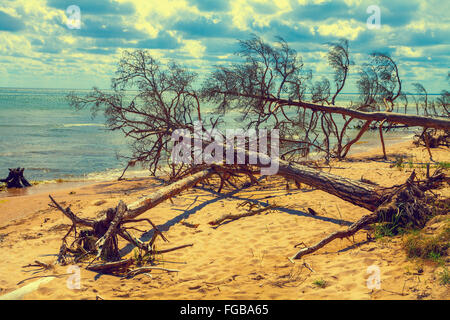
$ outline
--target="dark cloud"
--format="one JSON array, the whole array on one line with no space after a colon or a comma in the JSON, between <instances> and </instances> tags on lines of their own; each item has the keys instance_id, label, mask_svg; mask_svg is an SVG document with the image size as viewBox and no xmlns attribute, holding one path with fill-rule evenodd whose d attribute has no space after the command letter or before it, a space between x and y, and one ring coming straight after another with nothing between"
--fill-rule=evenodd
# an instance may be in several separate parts
<instances>
[{"instance_id":1,"label":"dark cloud","mask_svg":"<svg viewBox=\"0 0 450 320\"><path fill-rule=\"evenodd\" d=\"M180 20L171 25L170 29L176 30L182 33L186 39L191 39L206 38L210 37L225 38L238 38L246 34L232 26L230 16L230 21L224 22L227 16L223 16L219 22L215 22L202 16L199 16L193 19L186 19Z\"/></svg>"},{"instance_id":2,"label":"dark cloud","mask_svg":"<svg viewBox=\"0 0 450 320\"><path fill-rule=\"evenodd\" d=\"M381 20L381 24L387 24L391 26L396 27L403 26L408 24L416 18L420 18L419 5L418 1L391 1L384 3L380 6Z\"/></svg>"},{"instance_id":3,"label":"dark cloud","mask_svg":"<svg viewBox=\"0 0 450 320\"><path fill-rule=\"evenodd\" d=\"M74 32L74 33L84 37L99 38L122 38L130 40L135 39L143 39L146 35L145 33L134 28L130 26L125 25L125 19L121 17L110 18L107 16L103 16L101 17L96 17L82 18L81 28L70 30Z\"/></svg>"},{"instance_id":4,"label":"dark cloud","mask_svg":"<svg viewBox=\"0 0 450 320\"><path fill-rule=\"evenodd\" d=\"M142 40L141 39L135 47L137 48L148 49L175 49L180 47L181 45L176 38L172 36L168 33L165 31L161 31L156 38L153 38Z\"/></svg>"},{"instance_id":5,"label":"dark cloud","mask_svg":"<svg viewBox=\"0 0 450 320\"><path fill-rule=\"evenodd\" d=\"M420 31L410 31L404 34L404 41L405 45L412 46L426 46L435 45L448 44L448 31L441 29L429 29L422 32Z\"/></svg>"},{"instance_id":6,"label":"dark cloud","mask_svg":"<svg viewBox=\"0 0 450 320\"><path fill-rule=\"evenodd\" d=\"M65 11L70 5L76 5L80 8L81 14L111 14L130 15L135 13L135 6L131 3L120 3L113 0L73 0L48 0L47 4L51 7L63 10Z\"/></svg>"},{"instance_id":7,"label":"dark cloud","mask_svg":"<svg viewBox=\"0 0 450 320\"><path fill-rule=\"evenodd\" d=\"M43 46L38 46L35 51L43 53L56 54L57 54L61 53L62 49L62 47L57 45L55 45L52 43L47 42L42 45Z\"/></svg>"},{"instance_id":8,"label":"dark cloud","mask_svg":"<svg viewBox=\"0 0 450 320\"><path fill-rule=\"evenodd\" d=\"M315 35L311 32L309 28L305 26L292 23L285 23L278 20L274 20L267 26L253 26L253 30L258 34L263 35L267 38L269 37L274 38L278 36L282 37L285 41L290 42L312 42L319 43L333 39L329 37L324 37L320 35L316 32Z\"/></svg>"},{"instance_id":9,"label":"dark cloud","mask_svg":"<svg viewBox=\"0 0 450 320\"><path fill-rule=\"evenodd\" d=\"M91 54L95 54L108 55L116 53L117 49L118 48L81 48L77 50L80 52Z\"/></svg>"},{"instance_id":10,"label":"dark cloud","mask_svg":"<svg viewBox=\"0 0 450 320\"><path fill-rule=\"evenodd\" d=\"M202 42L205 47L206 47L205 54L206 55L217 56L224 55L236 52L239 48L238 40L234 39L224 39L210 38L208 39L207 39ZM241 39L245 39L247 38L243 38Z\"/></svg>"},{"instance_id":11,"label":"dark cloud","mask_svg":"<svg viewBox=\"0 0 450 320\"><path fill-rule=\"evenodd\" d=\"M303 5L297 3L293 4L293 10L285 15L294 21L308 20L315 21L338 20L336 19L347 20L353 19L365 23L374 12L367 12L368 7L374 4L372 0L367 0L355 5L348 5L341 1L330 1L317 4L311 3ZM414 0L400 0L398 1L386 1L379 5L380 11L381 25L385 24L396 27L405 25L409 23L414 19L419 16L419 2Z\"/></svg>"},{"instance_id":12,"label":"dark cloud","mask_svg":"<svg viewBox=\"0 0 450 320\"><path fill-rule=\"evenodd\" d=\"M22 21L19 19L12 16L11 16L5 12L0 10L0 31L7 31L16 32L21 30L24 29L24 25Z\"/></svg>"},{"instance_id":13,"label":"dark cloud","mask_svg":"<svg viewBox=\"0 0 450 320\"><path fill-rule=\"evenodd\" d=\"M189 0L190 4L195 6L201 11L212 11L216 12L223 11L227 11L229 8L229 1L227 0Z\"/></svg>"},{"instance_id":14,"label":"dark cloud","mask_svg":"<svg viewBox=\"0 0 450 320\"><path fill-rule=\"evenodd\" d=\"M347 19L354 18L355 7L351 7L347 6L344 2L336 1L331 1L318 4L309 3L311 4L302 5L297 3L293 3L293 10L286 15L295 21L309 20L318 21L323 21L329 19Z\"/></svg>"},{"instance_id":15,"label":"dark cloud","mask_svg":"<svg viewBox=\"0 0 450 320\"><path fill-rule=\"evenodd\" d=\"M42 40L38 39L31 39L30 42L32 45L37 46L43 45L45 43Z\"/></svg>"},{"instance_id":16,"label":"dark cloud","mask_svg":"<svg viewBox=\"0 0 450 320\"><path fill-rule=\"evenodd\" d=\"M130 42L123 39L117 38L96 38L95 40L94 38L94 43L95 47L108 48L116 48L125 47L123 48L131 47Z\"/></svg>"}]
</instances>

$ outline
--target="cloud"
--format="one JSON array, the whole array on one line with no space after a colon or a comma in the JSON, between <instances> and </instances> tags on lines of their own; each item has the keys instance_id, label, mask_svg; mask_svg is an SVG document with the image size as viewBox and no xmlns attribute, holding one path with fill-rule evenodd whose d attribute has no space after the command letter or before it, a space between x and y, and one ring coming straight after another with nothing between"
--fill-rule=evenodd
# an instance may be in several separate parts
<instances>
[{"instance_id":1,"label":"cloud","mask_svg":"<svg viewBox=\"0 0 450 320\"><path fill-rule=\"evenodd\" d=\"M108 55L116 53L117 49L118 48L81 48L77 50L80 52L82 52L90 54L95 54Z\"/></svg>"},{"instance_id":2,"label":"cloud","mask_svg":"<svg viewBox=\"0 0 450 320\"><path fill-rule=\"evenodd\" d=\"M10 15L5 12L0 10L0 31L5 31L16 32L24 29L24 25L22 21L21 20Z\"/></svg>"},{"instance_id":3,"label":"cloud","mask_svg":"<svg viewBox=\"0 0 450 320\"><path fill-rule=\"evenodd\" d=\"M450 8L449 2L434 0L425 1L411 0L382 1L378 0L219 0L97 0L10 0L0 2L0 55L9 62L1 69L7 75L0 80L0 85L11 85L6 79L14 80L16 84L35 84L35 78L44 77L55 86L72 81L77 84L76 79L85 79L84 87L109 82L109 76L105 80L101 77L112 73L119 54L122 50L135 48L148 49L161 61L171 58L199 72L201 77L206 77L214 65L233 63L241 59L233 54L238 50L238 39L245 40L255 34L272 43L280 36L302 55L305 68L315 70L314 78L332 77L326 58L327 47L326 43L344 37L350 40L350 56L355 62L348 80L355 82L358 66L369 61L368 54L374 51L389 52L397 62L405 83L414 82L412 77L427 73L424 85L432 92L438 92L443 89L440 75L448 73L450 45L447 40L450 26L447 12ZM69 5L78 5L81 11L81 29L69 29L66 25L67 14L66 10ZM371 14L366 12L368 5L379 5L381 12L381 29L367 29L366 22ZM78 77L69 80L57 72L70 62ZM354 90L351 85L346 90Z\"/></svg>"},{"instance_id":4,"label":"cloud","mask_svg":"<svg viewBox=\"0 0 450 320\"><path fill-rule=\"evenodd\" d=\"M81 27L79 30L73 29L74 33L84 37L99 38L115 38L134 39L138 39L143 38L147 36L143 31L140 31L134 28L134 26L128 24L126 19L122 17L111 18L107 16L103 16L101 17L86 17L82 19Z\"/></svg>"},{"instance_id":5,"label":"cloud","mask_svg":"<svg viewBox=\"0 0 450 320\"><path fill-rule=\"evenodd\" d=\"M246 34L235 28L229 23L225 22L225 18L212 20L202 16L198 16L192 19L182 19L176 22L170 26L171 29L176 30L183 34L186 39L193 39L213 37L224 38L237 38L241 37Z\"/></svg>"},{"instance_id":6,"label":"cloud","mask_svg":"<svg viewBox=\"0 0 450 320\"><path fill-rule=\"evenodd\" d=\"M315 33L314 28L309 27L305 25L296 23L288 23L282 22L278 20L272 20L268 26L253 26L253 30L267 38L271 37L271 40L276 36L280 36L288 42L322 42L326 39L320 35ZM248 38L248 32L246 36Z\"/></svg>"},{"instance_id":7,"label":"cloud","mask_svg":"<svg viewBox=\"0 0 450 320\"><path fill-rule=\"evenodd\" d=\"M189 2L190 4L195 6L201 11L212 11L216 12L223 11L227 11L229 8L229 2L225 0L190 0Z\"/></svg>"},{"instance_id":8,"label":"cloud","mask_svg":"<svg viewBox=\"0 0 450 320\"><path fill-rule=\"evenodd\" d=\"M182 46L181 45L180 43L176 38L165 31L161 31L156 38L152 38L143 40L140 40L135 47L137 48L148 49L176 49Z\"/></svg>"},{"instance_id":9,"label":"cloud","mask_svg":"<svg viewBox=\"0 0 450 320\"><path fill-rule=\"evenodd\" d=\"M416 1L410 0L412 1L391 1L383 3L380 7L381 11L381 24L387 24L390 26L396 27L403 26L408 24L416 18L420 17L418 9L419 9L419 3Z\"/></svg>"},{"instance_id":10,"label":"cloud","mask_svg":"<svg viewBox=\"0 0 450 320\"><path fill-rule=\"evenodd\" d=\"M411 31L404 34L404 40L405 44L412 46L426 46L435 45L448 44L448 40L449 30L439 29L429 29L422 32L418 31Z\"/></svg>"},{"instance_id":11,"label":"cloud","mask_svg":"<svg viewBox=\"0 0 450 320\"><path fill-rule=\"evenodd\" d=\"M287 14L288 18L295 19L298 21L306 20L323 21L329 19L350 19L355 17L353 12L356 11L354 7L350 7L345 3L341 1L328 1L330 2L315 3L311 3L305 4L295 3L292 11Z\"/></svg>"},{"instance_id":12,"label":"cloud","mask_svg":"<svg viewBox=\"0 0 450 320\"><path fill-rule=\"evenodd\" d=\"M116 1L112 0L75 0L77 1L69 0L48 0L47 4L51 7L63 10L65 11L70 5L77 5L80 9L82 15L87 14L106 14L129 15L135 13L135 8L133 4L128 2L124 3L120 3Z\"/></svg>"}]
</instances>

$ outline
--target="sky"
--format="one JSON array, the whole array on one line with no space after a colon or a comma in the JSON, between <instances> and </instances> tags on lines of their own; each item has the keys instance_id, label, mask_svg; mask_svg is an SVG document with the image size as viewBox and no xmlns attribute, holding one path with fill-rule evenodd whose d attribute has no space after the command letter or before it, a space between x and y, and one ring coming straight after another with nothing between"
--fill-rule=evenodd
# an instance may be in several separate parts
<instances>
[{"instance_id":1,"label":"sky","mask_svg":"<svg viewBox=\"0 0 450 320\"><path fill-rule=\"evenodd\" d=\"M374 51L389 53L398 64L405 92L414 92L412 83L421 82L429 93L438 93L444 89L448 90L450 21L450 1L445 0L435 1L398 0L380 1L348 0L336 1L314 0L141 0L0 0L0 87L47 88L72 88L88 89L92 87L109 88L118 61L124 50L145 49L163 63L173 60L197 72L200 80L206 78L215 66L236 62L237 40L250 39L253 34L261 37L268 42L276 42L276 36L281 36L302 56L306 68L312 69L315 81L327 76L331 83L334 77L326 59L327 43L343 38L349 39L351 59L356 63L351 67L349 79L344 92L357 92L356 83L360 66L369 60L369 54ZM377 11L371 10L374 6L379 9L379 28L374 28ZM79 20L74 11L67 10L73 4L80 9Z\"/></svg>"}]
</instances>

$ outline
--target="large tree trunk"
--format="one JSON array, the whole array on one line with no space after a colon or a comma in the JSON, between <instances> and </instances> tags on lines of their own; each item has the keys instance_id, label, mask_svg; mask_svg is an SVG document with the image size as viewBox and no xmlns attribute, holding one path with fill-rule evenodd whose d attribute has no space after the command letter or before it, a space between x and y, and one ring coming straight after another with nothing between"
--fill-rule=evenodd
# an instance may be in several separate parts
<instances>
[{"instance_id":1,"label":"large tree trunk","mask_svg":"<svg viewBox=\"0 0 450 320\"><path fill-rule=\"evenodd\" d=\"M328 113L335 113L349 116L357 119L373 121L382 121L384 120L390 123L395 123L404 124L410 126L417 126L427 128L432 128L446 130L450 130L450 119L434 117L430 117L408 114L404 114L388 112L365 112L338 106L326 106L307 102L286 100L286 99L268 97L264 97L253 95L230 92L219 92L219 93L232 96L238 96L268 101L269 102L274 102L280 105L293 106L301 107L315 111L322 111Z\"/></svg>"},{"instance_id":2,"label":"large tree trunk","mask_svg":"<svg viewBox=\"0 0 450 320\"><path fill-rule=\"evenodd\" d=\"M123 219L124 220L129 220L133 219L143 213L154 207L164 201L178 194L184 190L189 188L206 179L210 177L214 172L214 168L207 168L182 179L164 187L153 193L149 196L139 200L129 205L127 212Z\"/></svg>"},{"instance_id":3,"label":"large tree trunk","mask_svg":"<svg viewBox=\"0 0 450 320\"><path fill-rule=\"evenodd\" d=\"M365 208L372 211L376 209L382 200L383 188L378 187L359 181L345 178L308 167L296 164L291 164L285 161L281 160L279 162L279 170L278 175L286 177L305 184L336 196L355 205Z\"/></svg>"},{"instance_id":4,"label":"large tree trunk","mask_svg":"<svg viewBox=\"0 0 450 320\"><path fill-rule=\"evenodd\" d=\"M376 209L382 201L385 188L378 187L359 181L345 178L329 173L297 164L291 164L286 161L280 160L278 175L292 179L336 196L355 205L365 208L372 211ZM209 167L161 188L148 196L128 205L125 213L121 219L121 221L131 220L135 218L168 199L176 195L213 175L215 171L214 167ZM56 206L70 219L76 224L92 227L97 223L91 220L79 218L72 213L69 208L65 209L59 206L54 199L50 197Z\"/></svg>"},{"instance_id":5,"label":"large tree trunk","mask_svg":"<svg viewBox=\"0 0 450 320\"><path fill-rule=\"evenodd\" d=\"M120 220L123 221L131 220L168 199L180 193L184 190L189 188L211 176L214 172L214 168L207 168L177 181L169 185L163 187L144 198L138 200L126 206L124 213ZM112 220L113 216L103 220L95 221L78 217L68 208L64 209L50 196L49 196L56 208L62 212L76 225L80 225L90 227L94 227L103 221L108 222L108 225L104 226L105 232L108 228L109 224ZM112 210L114 215L115 209Z\"/></svg>"}]
</instances>

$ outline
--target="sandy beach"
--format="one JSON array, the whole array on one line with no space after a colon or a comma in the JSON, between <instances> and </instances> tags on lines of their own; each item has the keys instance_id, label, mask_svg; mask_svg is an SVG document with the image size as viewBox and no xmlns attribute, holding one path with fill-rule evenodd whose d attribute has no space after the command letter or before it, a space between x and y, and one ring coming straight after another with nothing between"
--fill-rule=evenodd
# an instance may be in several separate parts
<instances>
[{"instance_id":1,"label":"sandy beach","mask_svg":"<svg viewBox=\"0 0 450 320\"><path fill-rule=\"evenodd\" d=\"M352 239L336 240L318 251L292 263L287 259L299 249L294 247L301 243L311 245L330 233L343 228L369 212L364 209L353 205L327 193L304 186L298 190L293 183L287 190L285 180L278 177L270 177L259 184L232 193L218 194L198 187L190 189L143 214L159 226L171 243L164 243L158 238L156 245L161 249L190 243L194 246L163 254L159 259L162 266L180 271L171 273L156 271L129 279L108 275L102 275L81 268L81 289L68 289L68 275L55 278L48 277L31 279L19 284L22 280L36 276L70 273L67 266L55 265L53 269L32 274L33 268L23 268L37 260L46 263L54 263L63 237L70 226L70 221L59 211L49 206L48 193L79 216L95 218L102 209L116 206L119 200L130 203L158 189L162 183L155 178L139 178L81 185L61 184L56 187L17 196L0 198L0 296L8 294L46 278L37 288L18 295L19 299L208 299L449 299L449 287L440 283L438 277L443 268L431 261L409 259L403 248L404 236L386 237L375 240L370 238L367 231L360 231ZM347 160L335 163L330 172L352 179L367 179L386 187L404 182L414 169L419 173L425 170L418 164L430 162L426 149L414 145L409 141L387 146L389 161L382 161L380 147L350 156ZM215 226L207 224L225 214L243 212L238 206L245 201L274 204L278 209ZM377 266L380 271L381 289L368 289L369 266ZM433 149L433 158L437 161L448 161L450 157L448 149ZM391 165L397 155L414 162L401 168ZM120 241L121 252L133 257L133 248ZM450 197L450 187L436 191ZM149 231L148 224L142 223L138 228ZM316 217L308 213L308 208L313 208L317 213ZM182 223L182 220L198 227L194 228Z\"/></svg>"}]
</instances>

